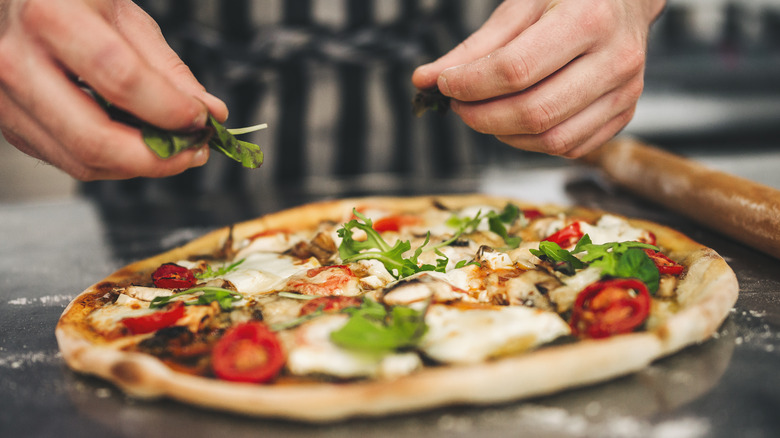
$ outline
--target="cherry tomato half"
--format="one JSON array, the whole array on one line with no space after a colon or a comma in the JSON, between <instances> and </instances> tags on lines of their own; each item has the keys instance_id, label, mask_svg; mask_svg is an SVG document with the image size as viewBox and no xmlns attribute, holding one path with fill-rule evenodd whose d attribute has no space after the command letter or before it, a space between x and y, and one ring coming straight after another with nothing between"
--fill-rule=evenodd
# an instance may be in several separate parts
<instances>
[{"instance_id":1,"label":"cherry tomato half","mask_svg":"<svg viewBox=\"0 0 780 438\"><path fill-rule=\"evenodd\" d=\"M274 332L261 322L251 321L234 326L227 330L213 348L211 357L213 371L217 377L224 380L240 382L259 383L267 382L277 376L285 363L285 357L279 341Z\"/></svg>"},{"instance_id":2,"label":"cherry tomato half","mask_svg":"<svg viewBox=\"0 0 780 438\"><path fill-rule=\"evenodd\" d=\"M173 263L166 263L157 268L152 275L152 280L155 286L159 288L174 289L187 289L193 287L197 282L193 272L189 269Z\"/></svg>"},{"instance_id":3,"label":"cherry tomato half","mask_svg":"<svg viewBox=\"0 0 780 438\"><path fill-rule=\"evenodd\" d=\"M553 242L559 245L560 247L565 249L573 246L583 237L584 233L583 233L579 222L574 222L542 240Z\"/></svg>"},{"instance_id":4,"label":"cherry tomato half","mask_svg":"<svg viewBox=\"0 0 780 438\"><path fill-rule=\"evenodd\" d=\"M646 284L634 278L625 279L621 278L601 281L591 284L578 294L571 315L570 324L573 334L583 337L592 338L603 338L617 334L628 333L632 331L646 320L649 313L651 300Z\"/></svg>"},{"instance_id":5,"label":"cherry tomato half","mask_svg":"<svg viewBox=\"0 0 780 438\"><path fill-rule=\"evenodd\" d=\"M684 266L672 260L668 257L661 253L648 248L644 249L644 250L655 264L658 269L660 274L680 275L684 271Z\"/></svg>"},{"instance_id":6,"label":"cherry tomato half","mask_svg":"<svg viewBox=\"0 0 780 438\"><path fill-rule=\"evenodd\" d=\"M150 314L137 317L130 317L122 319L121 322L133 335L149 333L167 327L174 325L179 319L183 317L185 312L184 303L180 301L175 301L164 309Z\"/></svg>"},{"instance_id":7,"label":"cherry tomato half","mask_svg":"<svg viewBox=\"0 0 780 438\"><path fill-rule=\"evenodd\" d=\"M400 214L381 218L373 222L373 227L377 232L398 231L403 227L420 224L422 220L419 216Z\"/></svg>"},{"instance_id":8,"label":"cherry tomato half","mask_svg":"<svg viewBox=\"0 0 780 438\"><path fill-rule=\"evenodd\" d=\"M540 210L536 209L523 209L522 211L523 215L527 220L531 221L540 217L543 217L544 215Z\"/></svg>"}]
</instances>

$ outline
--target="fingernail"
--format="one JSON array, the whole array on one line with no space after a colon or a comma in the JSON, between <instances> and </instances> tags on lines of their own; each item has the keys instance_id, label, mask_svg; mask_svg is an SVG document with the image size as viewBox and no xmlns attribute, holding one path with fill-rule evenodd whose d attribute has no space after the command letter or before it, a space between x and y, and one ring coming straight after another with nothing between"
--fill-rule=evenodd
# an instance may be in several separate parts
<instances>
[{"instance_id":1,"label":"fingernail","mask_svg":"<svg viewBox=\"0 0 780 438\"><path fill-rule=\"evenodd\" d=\"M440 74L438 79L437 81L437 85L441 93L447 96L450 96L451 94L447 81L446 77L443 75L446 70Z\"/></svg>"},{"instance_id":2,"label":"fingernail","mask_svg":"<svg viewBox=\"0 0 780 438\"><path fill-rule=\"evenodd\" d=\"M204 165L208 161L209 155L209 148L205 146L197 150L193 156L190 167L199 167Z\"/></svg>"}]
</instances>

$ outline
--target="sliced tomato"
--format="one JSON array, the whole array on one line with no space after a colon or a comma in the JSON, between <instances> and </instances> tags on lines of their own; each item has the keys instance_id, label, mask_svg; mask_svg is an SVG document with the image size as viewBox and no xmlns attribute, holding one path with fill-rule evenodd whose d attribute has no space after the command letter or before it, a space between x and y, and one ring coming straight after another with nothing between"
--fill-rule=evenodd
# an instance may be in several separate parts
<instances>
[{"instance_id":1,"label":"sliced tomato","mask_svg":"<svg viewBox=\"0 0 780 438\"><path fill-rule=\"evenodd\" d=\"M184 303L180 301L176 301L159 311L150 314L137 317L130 317L122 319L121 323L134 335L153 332L166 327L172 326L180 319L184 316L185 312Z\"/></svg>"},{"instance_id":2,"label":"sliced tomato","mask_svg":"<svg viewBox=\"0 0 780 438\"><path fill-rule=\"evenodd\" d=\"M388 216L379 219L373 222L373 227L377 232L398 231L403 227L417 225L423 222L421 217L415 215L400 214L396 215Z\"/></svg>"},{"instance_id":3,"label":"sliced tomato","mask_svg":"<svg viewBox=\"0 0 780 438\"><path fill-rule=\"evenodd\" d=\"M299 316L303 316L314 312L320 309L324 312L337 312L348 307L359 307L362 302L361 298L350 296L323 296L310 300L300 309Z\"/></svg>"},{"instance_id":4,"label":"sliced tomato","mask_svg":"<svg viewBox=\"0 0 780 438\"><path fill-rule=\"evenodd\" d=\"M565 249L572 247L583 237L584 233L583 233L579 222L574 222L542 240L557 243L560 247Z\"/></svg>"},{"instance_id":5,"label":"sliced tomato","mask_svg":"<svg viewBox=\"0 0 780 438\"><path fill-rule=\"evenodd\" d=\"M645 321L649 314L651 300L646 284L636 279L614 279L601 281L591 284L578 294L572 310L570 324L573 334L588 338L603 338L618 334L631 332Z\"/></svg>"},{"instance_id":6,"label":"sliced tomato","mask_svg":"<svg viewBox=\"0 0 780 438\"><path fill-rule=\"evenodd\" d=\"M277 376L285 363L285 357L280 343L274 332L261 322L251 321L229 328L215 345L211 353L212 367L215 375L220 379L239 382L260 383L266 382Z\"/></svg>"},{"instance_id":7,"label":"sliced tomato","mask_svg":"<svg viewBox=\"0 0 780 438\"><path fill-rule=\"evenodd\" d=\"M658 269L660 274L680 275L684 271L684 266L672 260L668 257L661 253L648 248L644 249L644 250L655 264Z\"/></svg>"},{"instance_id":8,"label":"sliced tomato","mask_svg":"<svg viewBox=\"0 0 780 438\"><path fill-rule=\"evenodd\" d=\"M152 280L155 286L159 288L174 289L187 289L193 287L197 282L193 272L189 269L173 263L166 263L157 268L152 275Z\"/></svg>"}]
</instances>

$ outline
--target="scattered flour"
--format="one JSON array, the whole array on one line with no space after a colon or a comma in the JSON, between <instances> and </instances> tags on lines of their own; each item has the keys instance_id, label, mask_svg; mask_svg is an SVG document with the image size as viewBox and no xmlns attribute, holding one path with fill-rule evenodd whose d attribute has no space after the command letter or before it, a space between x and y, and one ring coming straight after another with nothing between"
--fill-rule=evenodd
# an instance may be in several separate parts
<instances>
[{"instance_id":1,"label":"scattered flour","mask_svg":"<svg viewBox=\"0 0 780 438\"><path fill-rule=\"evenodd\" d=\"M560 437L578 437L633 438L637 437L660 438L701 438L712 432L709 420L693 417L686 417L664 421L654 424L645 419L622 415L601 415L603 408L596 402L592 402L586 407L584 415L570 412L565 408L525 404L514 411L505 411L493 414L483 419L485 423L513 421L516 429L529 436ZM474 420L444 414L438 422L438 429L459 433L480 429L480 424L473 424Z\"/></svg>"},{"instance_id":2,"label":"scattered flour","mask_svg":"<svg viewBox=\"0 0 780 438\"><path fill-rule=\"evenodd\" d=\"M9 369L21 369L36 364L46 364L59 362L61 358L60 352L46 351L15 353L4 355L0 355L0 369L4 368Z\"/></svg>"},{"instance_id":3,"label":"scattered flour","mask_svg":"<svg viewBox=\"0 0 780 438\"><path fill-rule=\"evenodd\" d=\"M66 295L55 295L32 298L22 297L10 300L6 303L10 305L24 306L28 305L41 304L45 306L67 305L76 296L72 295Z\"/></svg>"}]
</instances>

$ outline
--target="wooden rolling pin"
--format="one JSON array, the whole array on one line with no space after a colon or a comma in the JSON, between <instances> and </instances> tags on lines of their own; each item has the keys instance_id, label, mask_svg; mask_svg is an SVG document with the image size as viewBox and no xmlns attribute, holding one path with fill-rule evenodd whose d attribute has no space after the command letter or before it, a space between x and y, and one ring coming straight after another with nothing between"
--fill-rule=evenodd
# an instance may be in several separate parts
<instances>
[{"instance_id":1,"label":"wooden rolling pin","mask_svg":"<svg viewBox=\"0 0 780 438\"><path fill-rule=\"evenodd\" d=\"M691 219L777 258L780 258L780 190L723 172L714 170L694 161L644 144L634 139L620 138L609 142L597 150L585 156L581 160L602 169L610 179L633 192L656 202Z\"/></svg>"}]
</instances>

